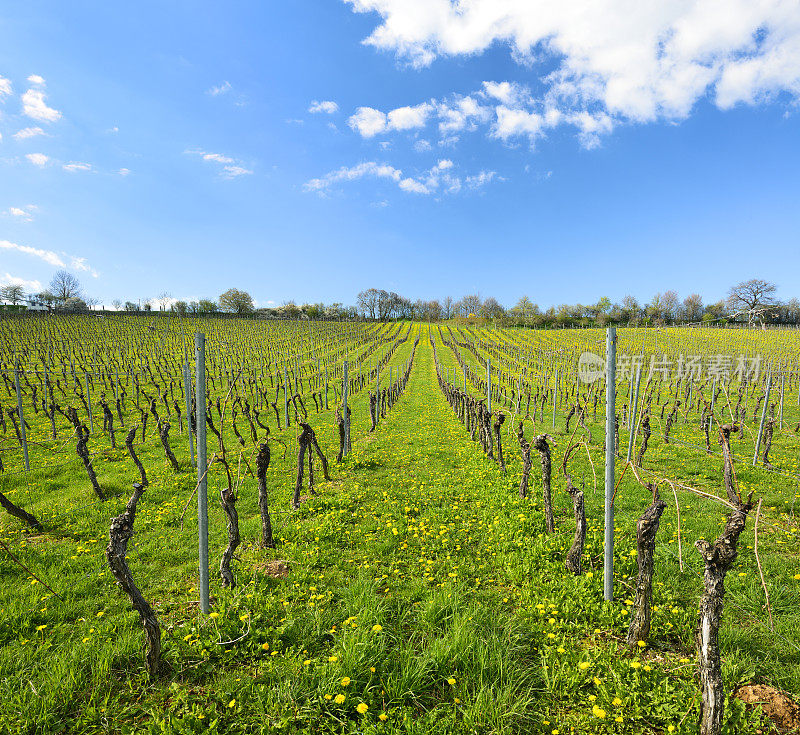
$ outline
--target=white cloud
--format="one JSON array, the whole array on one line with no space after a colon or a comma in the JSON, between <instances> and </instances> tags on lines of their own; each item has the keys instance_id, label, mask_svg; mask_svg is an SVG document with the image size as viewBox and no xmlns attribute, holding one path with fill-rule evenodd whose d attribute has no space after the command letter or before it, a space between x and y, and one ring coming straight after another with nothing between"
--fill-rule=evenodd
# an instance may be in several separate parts
<instances>
[{"instance_id":1,"label":"white cloud","mask_svg":"<svg viewBox=\"0 0 800 735\"><path fill-rule=\"evenodd\" d=\"M253 174L252 170L244 167L239 161L229 156L217 153L212 153L201 150L188 150L184 153L201 156L204 161L218 164L222 164L219 174L222 178L229 179L233 179L240 176Z\"/></svg>"},{"instance_id":2,"label":"white cloud","mask_svg":"<svg viewBox=\"0 0 800 735\"><path fill-rule=\"evenodd\" d=\"M7 272L6 272L4 276L0 276L0 286L13 285L21 286L29 292L37 292L42 290L42 284L37 280L29 280L19 277L13 276Z\"/></svg>"},{"instance_id":3,"label":"white cloud","mask_svg":"<svg viewBox=\"0 0 800 735\"><path fill-rule=\"evenodd\" d=\"M376 109L368 107L359 107L354 114L348 120L348 124L353 130L357 130L362 137L369 138L386 131L387 127L387 118L384 113Z\"/></svg>"},{"instance_id":4,"label":"white cloud","mask_svg":"<svg viewBox=\"0 0 800 735\"><path fill-rule=\"evenodd\" d=\"M465 177L465 185L472 189L477 189L482 187L489 183L496 178L496 172L492 171L481 171L479 174Z\"/></svg>"},{"instance_id":5,"label":"white cloud","mask_svg":"<svg viewBox=\"0 0 800 735\"><path fill-rule=\"evenodd\" d=\"M334 101L319 101L313 100L308 110L311 113L320 113L333 114L337 112L339 108L338 104Z\"/></svg>"},{"instance_id":6,"label":"white cloud","mask_svg":"<svg viewBox=\"0 0 800 735\"><path fill-rule=\"evenodd\" d=\"M330 172L321 178L313 179L307 182L304 187L308 191L324 192L336 183L351 181L365 177L387 178L397 182L401 180L402 172L391 166L374 162L364 162L352 167L342 167L335 171Z\"/></svg>"},{"instance_id":7,"label":"white cloud","mask_svg":"<svg viewBox=\"0 0 800 735\"><path fill-rule=\"evenodd\" d=\"M70 162L70 163L62 165L63 170L74 172L75 171L89 171L93 170L92 164L81 162Z\"/></svg>"},{"instance_id":8,"label":"white cloud","mask_svg":"<svg viewBox=\"0 0 800 735\"><path fill-rule=\"evenodd\" d=\"M232 85L227 81L223 81L220 85L214 86L207 90L207 94L214 96L218 96L226 93L232 89Z\"/></svg>"},{"instance_id":9,"label":"white cloud","mask_svg":"<svg viewBox=\"0 0 800 735\"><path fill-rule=\"evenodd\" d=\"M203 153L203 160L210 161L214 161L219 163L228 164L233 163L233 159L227 156L215 153Z\"/></svg>"},{"instance_id":10,"label":"white cloud","mask_svg":"<svg viewBox=\"0 0 800 735\"><path fill-rule=\"evenodd\" d=\"M445 102L438 105L438 114L440 119L439 128L441 134L445 136L454 134L465 129L473 130L478 122L484 122L490 118L491 113L490 109L480 104L477 100L470 96L458 97L453 104Z\"/></svg>"},{"instance_id":11,"label":"white cloud","mask_svg":"<svg viewBox=\"0 0 800 735\"><path fill-rule=\"evenodd\" d=\"M352 129L357 131L362 137L369 138L379 134L391 131L404 131L424 127L430 114L434 109L432 104L424 102L415 106L405 106L394 109L386 113L370 107L359 107L354 114L349 118L348 123Z\"/></svg>"},{"instance_id":12,"label":"white cloud","mask_svg":"<svg viewBox=\"0 0 800 735\"><path fill-rule=\"evenodd\" d=\"M39 75L33 74L26 79L29 83L39 86L45 86L45 79Z\"/></svg>"},{"instance_id":13,"label":"white cloud","mask_svg":"<svg viewBox=\"0 0 800 735\"><path fill-rule=\"evenodd\" d=\"M49 157L47 155L40 153L28 153L25 157L33 164L39 167L44 167L47 163L49 161Z\"/></svg>"},{"instance_id":14,"label":"white cloud","mask_svg":"<svg viewBox=\"0 0 800 735\"><path fill-rule=\"evenodd\" d=\"M130 170L126 168L120 168L117 173L121 176L124 177L129 175L130 174Z\"/></svg>"},{"instance_id":15,"label":"white cloud","mask_svg":"<svg viewBox=\"0 0 800 735\"><path fill-rule=\"evenodd\" d=\"M395 183L404 192L423 195L439 193L454 194L460 191L465 184L474 190L490 182L495 176L495 172L483 172L474 176L470 176L463 180L453 172L455 165L450 159L442 159L427 171L415 176L404 176L402 171L390 165L373 162L365 162L352 167L344 167L331 172L320 178L310 180L305 185L305 190L317 192L324 195L335 184L353 181L367 177L387 179Z\"/></svg>"},{"instance_id":16,"label":"white cloud","mask_svg":"<svg viewBox=\"0 0 800 735\"><path fill-rule=\"evenodd\" d=\"M32 210L36 209L36 207L30 206L26 208L15 207L11 206L6 212L7 215L14 217L22 221L29 222L33 221Z\"/></svg>"},{"instance_id":17,"label":"white cloud","mask_svg":"<svg viewBox=\"0 0 800 735\"><path fill-rule=\"evenodd\" d=\"M89 273L92 277L97 278L99 277L99 273L88 265L86 258L74 256L70 256L70 266L72 269Z\"/></svg>"},{"instance_id":18,"label":"white cloud","mask_svg":"<svg viewBox=\"0 0 800 735\"><path fill-rule=\"evenodd\" d=\"M424 127L427 121L428 116L433 109L432 105L428 103L423 103L413 107L408 106L397 108L389 112L387 116L387 128L400 131Z\"/></svg>"},{"instance_id":19,"label":"white cloud","mask_svg":"<svg viewBox=\"0 0 800 735\"><path fill-rule=\"evenodd\" d=\"M527 74L538 65L555 69L541 78L544 88L536 114L550 108L562 111L566 124L570 115L587 112L604 129L613 128L615 122L636 123L685 119L700 100L706 98L724 110L738 104L757 105L786 92L796 103L800 98L800 14L796 0L726 0L694 0L690 2L631 3L620 0L578 0L566 3L531 0L343 0L358 12L379 14L380 21L365 43L389 51L419 67L432 64L438 57L479 55L494 45L506 45ZM512 82L485 82L482 93L509 109L530 108ZM452 119L452 130L458 131L458 118ZM593 142L599 133L589 134Z\"/></svg>"},{"instance_id":20,"label":"white cloud","mask_svg":"<svg viewBox=\"0 0 800 735\"><path fill-rule=\"evenodd\" d=\"M56 267L65 268L86 272L96 278L99 276L98 272L91 267L87 262L86 258L77 256L72 256L65 253L59 254L53 251L22 245L5 240L0 240L0 249L15 251L27 255L38 258L48 264ZM62 254L68 259L68 263L63 259Z\"/></svg>"},{"instance_id":21,"label":"white cloud","mask_svg":"<svg viewBox=\"0 0 800 735\"><path fill-rule=\"evenodd\" d=\"M399 182L399 187L403 190L409 192L423 194L429 193L429 189L421 182L411 178L405 178Z\"/></svg>"},{"instance_id":22,"label":"white cloud","mask_svg":"<svg viewBox=\"0 0 800 735\"><path fill-rule=\"evenodd\" d=\"M23 113L27 116L37 120L48 122L53 122L61 118L61 113L53 108L48 107L45 101L45 94L40 90L29 89L22 95Z\"/></svg>"},{"instance_id":23,"label":"white cloud","mask_svg":"<svg viewBox=\"0 0 800 735\"><path fill-rule=\"evenodd\" d=\"M5 240L0 240L0 249L12 250L38 258L51 265L58 267L66 267L66 264L58 254L53 251L35 248L28 246L21 245Z\"/></svg>"},{"instance_id":24,"label":"white cloud","mask_svg":"<svg viewBox=\"0 0 800 735\"><path fill-rule=\"evenodd\" d=\"M433 148L428 140L420 139L414 143L414 147L415 151L420 152L424 152L429 151Z\"/></svg>"},{"instance_id":25,"label":"white cloud","mask_svg":"<svg viewBox=\"0 0 800 735\"><path fill-rule=\"evenodd\" d=\"M500 82L484 81L482 86L484 94L497 100L504 105L509 106L517 106L520 100L528 96L527 90L519 84L506 81Z\"/></svg>"},{"instance_id":26,"label":"white cloud","mask_svg":"<svg viewBox=\"0 0 800 735\"><path fill-rule=\"evenodd\" d=\"M40 127L28 127L18 131L18 132L13 135L14 138L18 140L22 140L41 135L45 135L44 130Z\"/></svg>"},{"instance_id":27,"label":"white cloud","mask_svg":"<svg viewBox=\"0 0 800 735\"><path fill-rule=\"evenodd\" d=\"M10 80L0 76L0 101L3 97L12 95L12 86Z\"/></svg>"},{"instance_id":28,"label":"white cloud","mask_svg":"<svg viewBox=\"0 0 800 735\"><path fill-rule=\"evenodd\" d=\"M231 179L240 176L253 174L253 171L238 165L227 165L223 167L223 172L221 175L225 178Z\"/></svg>"},{"instance_id":29,"label":"white cloud","mask_svg":"<svg viewBox=\"0 0 800 735\"><path fill-rule=\"evenodd\" d=\"M519 109L510 109L502 105L496 108L496 122L493 128L492 135L503 140L518 136L525 135L533 141L542 134L545 119L537 113Z\"/></svg>"}]
</instances>

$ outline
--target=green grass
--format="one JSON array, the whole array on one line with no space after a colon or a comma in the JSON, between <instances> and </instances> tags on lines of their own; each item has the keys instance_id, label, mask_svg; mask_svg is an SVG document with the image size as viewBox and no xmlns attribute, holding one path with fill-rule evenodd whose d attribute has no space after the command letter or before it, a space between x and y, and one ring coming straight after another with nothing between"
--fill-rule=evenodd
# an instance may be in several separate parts
<instances>
[{"instance_id":1,"label":"green grass","mask_svg":"<svg viewBox=\"0 0 800 735\"><path fill-rule=\"evenodd\" d=\"M652 641L647 648L631 654L623 646L635 572L635 519L650 499L627 475L617 496L616 602L602 599L602 486L596 490L586 451L569 465L574 478L585 487L589 524L582 577L570 577L562 565L574 529L570 502L556 469L569 436L557 428L554 467L557 533L545 535L536 457L529 500L518 500L519 460L515 439L503 433L509 468L506 476L472 443L436 386L432 348L422 339L407 390L374 434L367 434L366 391L355 399L354 451L298 512L289 512L295 444L283 461L277 444L269 478L278 548L267 553L255 546L259 527L255 481L246 478L237 502L244 543L234 564L237 589L223 590L215 573L212 579L212 618L199 614L196 587L196 519L191 505L181 526L179 516L194 486L194 475L182 450L183 471L172 473L154 441L140 453L152 482L141 500L129 556L131 571L162 622L168 674L150 681L144 673L141 625L107 570L104 554L110 518L122 510L134 471L124 452L104 452L98 471L102 485L120 495L96 505L80 465L38 469L22 480L3 479L3 491L43 518L47 532L31 535L9 516L0 516L0 538L65 598L63 602L50 595L4 554L0 554L0 678L4 694L0 708L0 732L173 733L213 732L462 733L630 733L695 732L699 702L692 638L702 567L692 541L718 535L724 509L681 492L683 572L677 557L675 504L664 513L657 546ZM722 637L726 686L753 680L800 692L800 590L797 536L786 506L794 492L790 481L743 469L739 480L757 486L766 507L758 545L773 604L776 632L769 631L752 546L752 522L742 536L740 558L729 576ZM720 486L721 469L703 459L704 480L696 479L697 451L675 444L663 448L654 431L653 458L668 476L711 488ZM215 475L209 485L213 569L225 545L224 517L215 500L221 479ZM332 416L310 418L330 460L337 454ZM729 703L729 732L756 733L758 718ZM261 571L269 559L288 559L290 575L275 579ZM591 453L595 471L603 472L597 439ZM411 340L396 352L394 366L409 356ZM450 351L438 347L443 364L456 365Z\"/></svg>"}]
</instances>

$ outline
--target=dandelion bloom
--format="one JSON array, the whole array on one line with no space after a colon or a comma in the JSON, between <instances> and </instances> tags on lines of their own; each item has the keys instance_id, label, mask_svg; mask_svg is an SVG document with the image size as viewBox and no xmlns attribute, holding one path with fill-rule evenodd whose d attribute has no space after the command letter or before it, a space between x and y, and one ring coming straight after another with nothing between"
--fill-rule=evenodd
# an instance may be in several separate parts
<instances>
[{"instance_id":1,"label":"dandelion bloom","mask_svg":"<svg viewBox=\"0 0 800 735\"><path fill-rule=\"evenodd\" d=\"M342 687L346 687L351 683L351 679L348 677L343 677L340 683Z\"/></svg>"},{"instance_id":2,"label":"dandelion bloom","mask_svg":"<svg viewBox=\"0 0 800 735\"><path fill-rule=\"evenodd\" d=\"M447 680L448 684L452 686L456 684L456 679L451 677Z\"/></svg>"},{"instance_id":3,"label":"dandelion bloom","mask_svg":"<svg viewBox=\"0 0 800 735\"><path fill-rule=\"evenodd\" d=\"M337 704L341 704L345 701L345 697L343 694L339 694L334 698L334 702Z\"/></svg>"},{"instance_id":4,"label":"dandelion bloom","mask_svg":"<svg viewBox=\"0 0 800 735\"><path fill-rule=\"evenodd\" d=\"M362 714L366 713L368 710L368 705L365 703L361 702L356 708L359 713Z\"/></svg>"}]
</instances>

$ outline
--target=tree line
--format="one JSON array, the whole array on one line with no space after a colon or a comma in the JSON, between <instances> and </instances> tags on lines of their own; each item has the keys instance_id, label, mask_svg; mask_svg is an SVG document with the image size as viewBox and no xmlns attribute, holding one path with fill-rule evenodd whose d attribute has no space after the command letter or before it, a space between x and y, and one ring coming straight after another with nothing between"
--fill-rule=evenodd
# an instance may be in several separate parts
<instances>
[{"instance_id":1,"label":"tree line","mask_svg":"<svg viewBox=\"0 0 800 735\"><path fill-rule=\"evenodd\" d=\"M519 298L513 307L506 308L493 297L482 298L479 294L468 294L457 300L449 296L440 300L408 299L392 291L372 288L359 292L355 305L312 303L298 305L291 300L278 306L256 308L254 298L246 291L235 288L226 289L217 299L206 298L193 301L175 300L166 291L155 299L138 302L115 300L111 303L117 311L149 311L153 309L187 315L223 313L238 314L257 314L268 318L345 320L362 319L377 321L404 320L436 321L454 319L491 321L498 324L538 327L572 327L603 326L611 324L654 325L685 323L713 323L722 321L755 324L762 323L800 325L800 301L796 297L783 302L776 298L777 285L762 279L754 278L731 286L725 299L705 305L700 294L692 293L681 300L674 290L656 293L647 303L641 303L629 294L617 303L604 296L593 304L559 304L542 309L526 295ZM13 284L0 287L0 300L16 308L23 304L52 310L85 311L98 301L85 296L79 280L72 273L63 270L56 272L47 289L39 293L26 295L22 286Z\"/></svg>"}]
</instances>

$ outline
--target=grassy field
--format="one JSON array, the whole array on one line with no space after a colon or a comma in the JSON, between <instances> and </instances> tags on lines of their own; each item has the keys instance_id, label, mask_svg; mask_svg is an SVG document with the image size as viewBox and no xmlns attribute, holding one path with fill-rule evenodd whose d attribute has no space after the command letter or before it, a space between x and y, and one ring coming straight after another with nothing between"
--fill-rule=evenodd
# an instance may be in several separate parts
<instances>
[{"instance_id":1,"label":"grassy field","mask_svg":"<svg viewBox=\"0 0 800 735\"><path fill-rule=\"evenodd\" d=\"M41 518L46 532L32 534L7 515L0 516L0 540L64 599L55 598L6 553L0 553L0 682L0 733L183 733L336 732L349 733L695 733L699 702L693 635L703 565L693 540L718 536L726 509L684 491L677 494L681 515L680 553L676 509L669 487L661 487L667 507L657 541L652 641L634 653L623 647L636 572L635 521L651 499L628 473L617 494L616 601L602 601L602 451L597 438L570 462L570 472L585 491L589 527L581 577L570 576L562 564L574 530L571 502L554 470L556 533L545 534L538 463L535 457L530 499L517 498L521 462L514 435L503 434L509 472L504 476L469 437L438 389L428 331L415 326L412 333L423 334L407 390L374 433L368 433L367 390L353 397L353 451L297 512L289 509L296 453L295 427L273 434L289 446L285 459L276 441L268 477L277 549L260 550L256 484L243 465L254 449L242 450L238 507L243 540L233 567L238 586L230 591L212 576L212 616L199 613L197 585L197 520L190 498L196 478L180 433L172 434L182 470L171 470L156 440L139 450L151 481L140 502L128 560L132 573L161 620L167 672L154 681L145 675L139 619L109 573L104 553L111 518L123 510L135 472L124 450L103 450L96 469L110 500L97 503L81 465L37 462L29 476L9 461L0 490ZM755 557L752 521L741 538L739 560L729 575L721 638L727 692L744 682L761 682L792 692L800 691L800 543L794 516L797 480L743 463L737 469L740 486L763 498L758 546L775 623L771 631ZM654 471L719 494L722 459L699 454L695 446L657 441L656 428L648 459ZM215 474L209 483L210 545L215 567L226 542L224 515L217 501L221 478ZM729 733L764 733L759 716L733 699L726 707ZM331 412L309 415L330 461L339 447ZM554 435L554 468L569 440L560 411ZM412 339L398 346L389 364L399 367L411 354ZM796 457L790 436L777 443L779 456ZM455 356L438 344L443 366L456 367Z\"/></svg>"}]
</instances>

